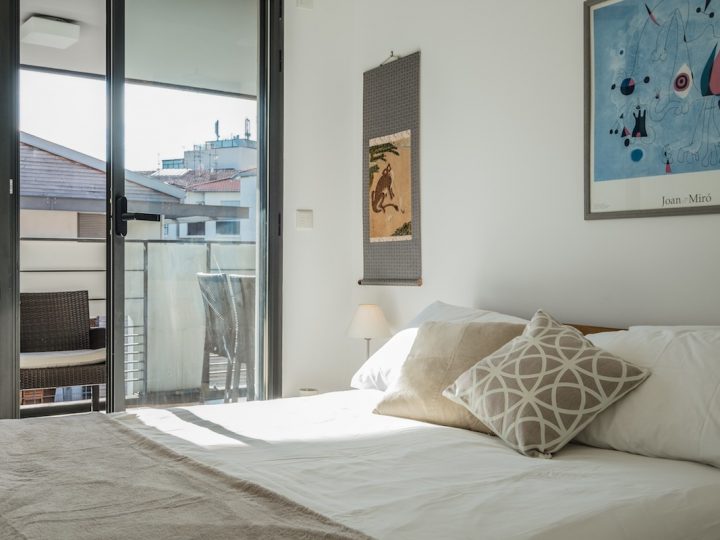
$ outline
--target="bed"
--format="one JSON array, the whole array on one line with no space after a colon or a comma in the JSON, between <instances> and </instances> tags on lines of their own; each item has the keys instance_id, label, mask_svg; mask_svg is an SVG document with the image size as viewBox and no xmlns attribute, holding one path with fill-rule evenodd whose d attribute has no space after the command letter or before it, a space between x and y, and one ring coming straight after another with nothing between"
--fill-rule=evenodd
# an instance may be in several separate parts
<instances>
[{"instance_id":1,"label":"bed","mask_svg":"<svg viewBox=\"0 0 720 540\"><path fill-rule=\"evenodd\" d=\"M720 470L706 465L646 457L572 444L552 460L531 459L510 450L497 437L371 413L382 392L374 390L353 390L308 397L262 402L200 406L169 409L143 409L109 417L97 414L90 415L114 431L130 429L139 439L169 450L165 459L187 458L225 476L257 484L350 529L373 538L412 539L464 538L607 539L720 539ZM72 433L60 424L83 417L34 420L37 434L39 425L59 427L59 434ZM106 526L101 516L94 514L99 529L88 537L134 538L131 528L115 536L100 533ZM80 501L76 501L65 510L66 530L71 532ZM129 482L141 489L143 472L130 463L126 473L138 476ZM102 499L102 491L87 489L88 502ZM215 531L213 538L244 538L240 535ZM6 529L0 528L3 538L12 538L6 513ZM66 441L64 452L74 452L78 445ZM47 521L48 515L42 508L34 519ZM116 500L112 512L122 512L123 502ZM44 431L43 443L58 446ZM27 515L14 513L15 518L27 521ZM339 537L322 534L303 537ZM95 452L103 452L98 439ZM66 538L81 538L72 532Z\"/></svg>"},{"instance_id":2,"label":"bed","mask_svg":"<svg viewBox=\"0 0 720 540\"><path fill-rule=\"evenodd\" d=\"M0 538L112 538L309 538L447 539L480 538L505 539L649 539L718 540L720 534L720 468L696 462L645 456L571 443L551 459L533 459L515 452L497 437L472 431L372 413L384 394L381 390L358 389L273 401L136 410L120 414L0 422L0 499ZM29 487L32 478L49 476L48 470L65 477L63 487L74 495L48 495L45 486Z\"/></svg>"},{"instance_id":3,"label":"bed","mask_svg":"<svg viewBox=\"0 0 720 540\"><path fill-rule=\"evenodd\" d=\"M140 410L114 419L148 438L235 477L251 480L373 538L403 539L475 538L598 539L720 539L720 470L700 464L638 456L574 444L552 460L530 459L511 451L493 436L371 413L382 392L370 390L353 390L316 396L273 401L165 410Z\"/></svg>"}]
</instances>

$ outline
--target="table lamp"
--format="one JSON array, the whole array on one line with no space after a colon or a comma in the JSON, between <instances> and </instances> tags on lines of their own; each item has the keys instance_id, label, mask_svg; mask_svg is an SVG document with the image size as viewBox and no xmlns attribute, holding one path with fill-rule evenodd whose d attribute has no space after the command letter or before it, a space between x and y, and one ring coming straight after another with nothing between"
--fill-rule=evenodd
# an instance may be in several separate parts
<instances>
[{"instance_id":1,"label":"table lamp","mask_svg":"<svg viewBox=\"0 0 720 540\"><path fill-rule=\"evenodd\" d=\"M360 304L356 310L352 320L348 329L348 336L352 338L361 338L366 340L366 357L369 358L370 354L370 342L372 338L389 337L391 333L390 325L386 319L383 312L379 306L374 304Z\"/></svg>"}]
</instances>

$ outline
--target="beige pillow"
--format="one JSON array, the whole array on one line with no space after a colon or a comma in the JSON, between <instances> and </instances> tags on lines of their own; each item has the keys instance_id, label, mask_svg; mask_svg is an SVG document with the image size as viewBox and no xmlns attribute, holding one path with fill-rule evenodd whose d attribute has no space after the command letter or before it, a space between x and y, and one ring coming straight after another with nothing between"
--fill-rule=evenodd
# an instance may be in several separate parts
<instances>
[{"instance_id":1,"label":"beige pillow","mask_svg":"<svg viewBox=\"0 0 720 540\"><path fill-rule=\"evenodd\" d=\"M649 372L595 346L574 328L559 324L543 312L539 310L521 335L465 372L442 394L465 407L515 450L528 456L549 457L563 447L601 412L642 383Z\"/></svg>"},{"instance_id":2,"label":"beige pillow","mask_svg":"<svg viewBox=\"0 0 720 540\"><path fill-rule=\"evenodd\" d=\"M522 332L525 326L521 324L472 322L468 323L426 322L420 327L415 341L397 380L390 386L374 412L385 415L401 417L488 433L492 433L486 426L466 409L442 396L442 391L462 373L486 356L497 350Z\"/></svg>"}]
</instances>

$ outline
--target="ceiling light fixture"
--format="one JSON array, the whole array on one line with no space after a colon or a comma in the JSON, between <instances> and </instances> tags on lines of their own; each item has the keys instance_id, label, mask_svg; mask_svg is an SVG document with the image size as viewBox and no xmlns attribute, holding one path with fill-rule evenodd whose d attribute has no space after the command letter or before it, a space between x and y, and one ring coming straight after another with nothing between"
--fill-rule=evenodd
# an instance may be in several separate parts
<instances>
[{"instance_id":1,"label":"ceiling light fixture","mask_svg":"<svg viewBox=\"0 0 720 540\"><path fill-rule=\"evenodd\" d=\"M33 15L21 25L21 43L30 44L60 49L66 49L78 41L80 32L80 25L71 21L57 18L39 15Z\"/></svg>"}]
</instances>

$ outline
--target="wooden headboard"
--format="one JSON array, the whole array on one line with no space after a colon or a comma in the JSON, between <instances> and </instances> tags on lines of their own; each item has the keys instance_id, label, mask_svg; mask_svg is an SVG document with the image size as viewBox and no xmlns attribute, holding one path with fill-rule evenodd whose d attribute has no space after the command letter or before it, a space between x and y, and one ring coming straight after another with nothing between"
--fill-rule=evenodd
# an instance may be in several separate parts
<instances>
[{"instance_id":1,"label":"wooden headboard","mask_svg":"<svg viewBox=\"0 0 720 540\"><path fill-rule=\"evenodd\" d=\"M569 325L577 329L585 335L598 333L605 332L612 332L622 330L622 329L606 327L602 327L586 325L581 325L569 323Z\"/></svg>"}]
</instances>

